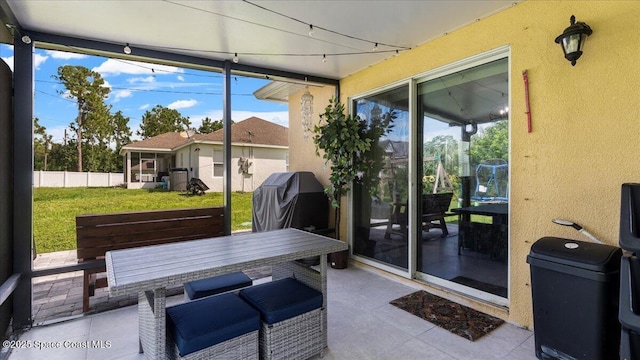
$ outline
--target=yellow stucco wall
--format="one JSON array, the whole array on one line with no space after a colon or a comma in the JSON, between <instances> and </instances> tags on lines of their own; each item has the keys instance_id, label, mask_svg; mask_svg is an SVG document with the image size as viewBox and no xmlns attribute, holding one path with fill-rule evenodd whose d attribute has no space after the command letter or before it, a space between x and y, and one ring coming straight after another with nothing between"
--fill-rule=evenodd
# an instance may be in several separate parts
<instances>
[{"instance_id":1,"label":"yellow stucco wall","mask_svg":"<svg viewBox=\"0 0 640 360\"><path fill-rule=\"evenodd\" d=\"M574 230L552 224L551 218L564 218L577 222L608 244L617 245L620 199L620 185L625 182L640 182L640 22L640 1L548 1L528 0L368 68L341 80L341 98L343 102L350 96L374 89L502 46L510 46L511 145L510 244L510 305L508 321L528 327L533 326L529 266L525 261L532 243L545 235L587 240ZM572 14L592 27L594 34L587 39L583 54L574 68L563 58L561 48L553 41L568 25ZM305 145L301 151L291 151L291 168L310 169L326 179L326 171L322 169L322 162ZM522 70L528 71L533 131L527 134ZM292 98L291 134L296 135L295 105L300 96ZM296 145L292 138L291 149L297 149ZM316 101L319 107L322 100L319 96Z\"/></svg>"}]
</instances>

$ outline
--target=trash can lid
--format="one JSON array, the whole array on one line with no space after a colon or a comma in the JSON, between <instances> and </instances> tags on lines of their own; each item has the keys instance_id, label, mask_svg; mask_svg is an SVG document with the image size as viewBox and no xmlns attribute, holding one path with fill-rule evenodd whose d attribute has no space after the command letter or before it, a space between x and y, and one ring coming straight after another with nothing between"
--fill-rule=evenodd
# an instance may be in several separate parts
<instances>
[{"instance_id":1,"label":"trash can lid","mask_svg":"<svg viewBox=\"0 0 640 360\"><path fill-rule=\"evenodd\" d=\"M534 243L531 249L527 262L533 265L532 259L537 259L588 270L607 273L620 271L620 259L622 255L622 250L617 247L589 242L553 237L543 237Z\"/></svg>"}]
</instances>

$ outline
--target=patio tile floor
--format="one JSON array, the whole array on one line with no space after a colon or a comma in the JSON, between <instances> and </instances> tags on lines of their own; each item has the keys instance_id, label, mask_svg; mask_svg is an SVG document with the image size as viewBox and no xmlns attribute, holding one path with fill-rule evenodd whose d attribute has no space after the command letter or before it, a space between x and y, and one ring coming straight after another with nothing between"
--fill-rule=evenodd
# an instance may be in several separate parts
<instances>
[{"instance_id":1,"label":"patio tile floor","mask_svg":"<svg viewBox=\"0 0 640 360\"><path fill-rule=\"evenodd\" d=\"M535 359L533 333L510 324L505 324L475 342L462 338L390 305L389 301L412 292L416 289L376 273L352 264L345 270L328 269L328 346L323 359L474 359ZM20 340L29 340L31 344L58 341L62 344L61 348L41 350L32 348L14 350L8 358L12 360L43 359L142 359L144 355L138 354L137 306L128 306L122 308L85 316L54 324L36 326L20 335ZM169 305L183 301L183 295L168 298ZM69 348L71 344L81 348Z\"/></svg>"}]
</instances>

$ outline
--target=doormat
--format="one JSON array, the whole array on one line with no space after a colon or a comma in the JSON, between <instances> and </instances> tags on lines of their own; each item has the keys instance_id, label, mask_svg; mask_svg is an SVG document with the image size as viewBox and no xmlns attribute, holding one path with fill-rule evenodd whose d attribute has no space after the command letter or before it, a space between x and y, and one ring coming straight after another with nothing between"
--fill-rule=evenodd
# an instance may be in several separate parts
<instances>
[{"instance_id":1,"label":"doormat","mask_svg":"<svg viewBox=\"0 0 640 360\"><path fill-rule=\"evenodd\" d=\"M459 276L449 280L450 281L473 288L479 290L506 298L507 296L507 288L500 286L483 282L466 277L462 276Z\"/></svg>"},{"instance_id":2,"label":"doormat","mask_svg":"<svg viewBox=\"0 0 640 360\"><path fill-rule=\"evenodd\" d=\"M389 303L408 312L460 336L469 340L474 341L488 333L503 324L504 321L495 317L491 316L424 291L418 291L392 301Z\"/></svg>"}]
</instances>

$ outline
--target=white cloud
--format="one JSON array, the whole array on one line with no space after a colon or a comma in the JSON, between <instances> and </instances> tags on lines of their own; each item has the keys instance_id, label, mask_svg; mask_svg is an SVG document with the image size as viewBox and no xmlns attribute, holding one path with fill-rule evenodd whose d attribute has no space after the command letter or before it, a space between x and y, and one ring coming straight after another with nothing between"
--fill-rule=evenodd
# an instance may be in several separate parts
<instances>
[{"instance_id":1,"label":"white cloud","mask_svg":"<svg viewBox=\"0 0 640 360\"><path fill-rule=\"evenodd\" d=\"M39 66L43 63L48 59L48 56L44 56L40 54L36 53L35 52L34 59L34 63L35 69L39 70ZM14 56L11 56L7 57L2 57L2 61L3 59L8 65L13 72L14 68Z\"/></svg>"},{"instance_id":2,"label":"white cloud","mask_svg":"<svg viewBox=\"0 0 640 360\"><path fill-rule=\"evenodd\" d=\"M35 53L34 56L34 66L36 70L39 70L39 66L45 62L48 58L48 56L40 55L42 54Z\"/></svg>"},{"instance_id":3,"label":"white cloud","mask_svg":"<svg viewBox=\"0 0 640 360\"><path fill-rule=\"evenodd\" d=\"M135 77L127 79L127 83L128 82L132 84L137 83L152 83L156 80L154 76L149 76L145 77Z\"/></svg>"},{"instance_id":4,"label":"white cloud","mask_svg":"<svg viewBox=\"0 0 640 360\"><path fill-rule=\"evenodd\" d=\"M68 52L59 51L51 50L44 51L54 59L62 59L66 60L73 59L83 59L88 57L87 55Z\"/></svg>"},{"instance_id":5,"label":"white cloud","mask_svg":"<svg viewBox=\"0 0 640 360\"><path fill-rule=\"evenodd\" d=\"M120 90L113 92L114 96L114 98L113 102L117 102L122 99L125 98L131 97L133 94L133 92L129 90Z\"/></svg>"},{"instance_id":6,"label":"white cloud","mask_svg":"<svg viewBox=\"0 0 640 360\"><path fill-rule=\"evenodd\" d=\"M8 65L11 70L12 71L13 71L14 57L15 56L11 56L9 57L2 57L2 60Z\"/></svg>"},{"instance_id":7,"label":"white cloud","mask_svg":"<svg viewBox=\"0 0 640 360\"><path fill-rule=\"evenodd\" d=\"M152 74L161 75L168 74L183 73L184 70L176 67L163 65L154 64L132 61L128 61L113 59L109 59L98 66L93 68L92 70L98 72L103 76L125 74Z\"/></svg>"},{"instance_id":8,"label":"white cloud","mask_svg":"<svg viewBox=\"0 0 640 360\"><path fill-rule=\"evenodd\" d=\"M179 100L172 103L167 106L170 109L178 109L189 108L195 106L198 102L197 100L191 99L189 100Z\"/></svg>"},{"instance_id":9,"label":"white cloud","mask_svg":"<svg viewBox=\"0 0 640 360\"><path fill-rule=\"evenodd\" d=\"M64 143L64 140L65 130L67 130L67 137L70 138L72 132L71 132L67 126L56 126L54 127L47 127L47 131L46 129L47 134L52 136L52 141L55 143Z\"/></svg>"},{"instance_id":10,"label":"white cloud","mask_svg":"<svg viewBox=\"0 0 640 360\"><path fill-rule=\"evenodd\" d=\"M184 77L180 75L176 77L178 78L177 79L180 81L185 81Z\"/></svg>"},{"instance_id":11,"label":"white cloud","mask_svg":"<svg viewBox=\"0 0 640 360\"><path fill-rule=\"evenodd\" d=\"M137 109L140 110L144 110L149 108L150 106L151 105L147 103L147 104L142 105Z\"/></svg>"},{"instance_id":12,"label":"white cloud","mask_svg":"<svg viewBox=\"0 0 640 360\"><path fill-rule=\"evenodd\" d=\"M102 79L104 80L104 82L102 86L103 87L105 87L111 89L111 87L110 83L106 80Z\"/></svg>"}]
</instances>

